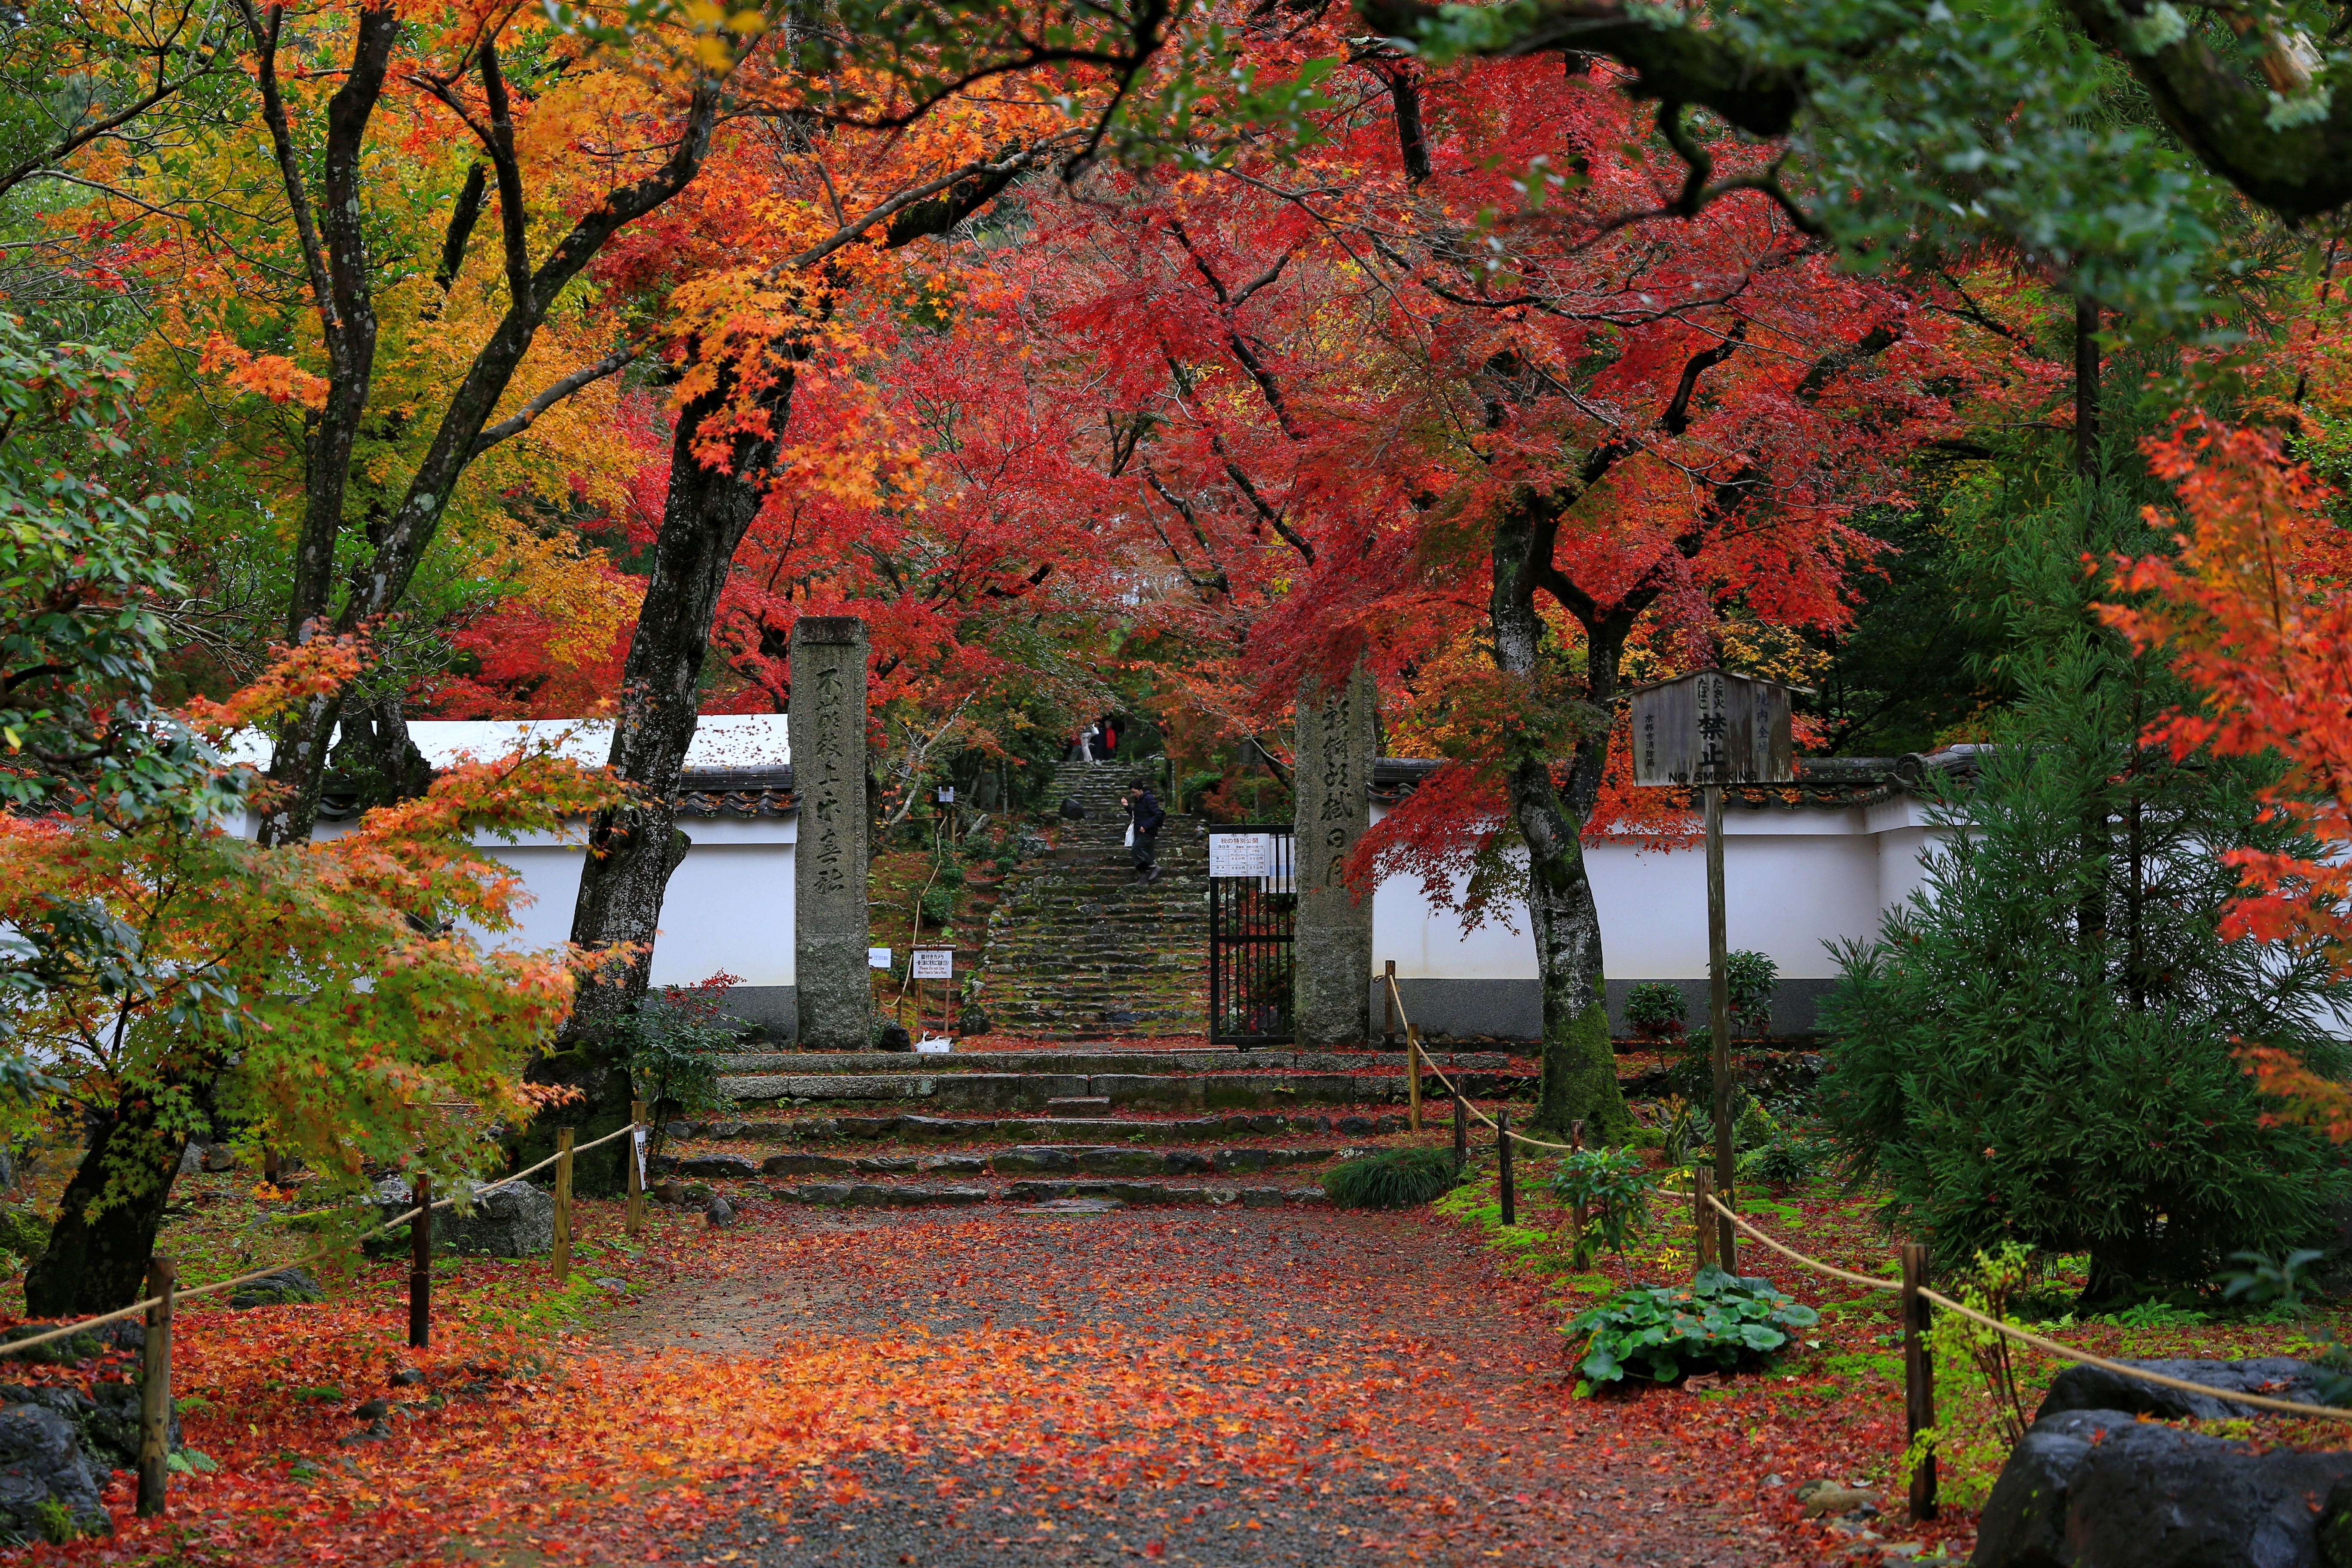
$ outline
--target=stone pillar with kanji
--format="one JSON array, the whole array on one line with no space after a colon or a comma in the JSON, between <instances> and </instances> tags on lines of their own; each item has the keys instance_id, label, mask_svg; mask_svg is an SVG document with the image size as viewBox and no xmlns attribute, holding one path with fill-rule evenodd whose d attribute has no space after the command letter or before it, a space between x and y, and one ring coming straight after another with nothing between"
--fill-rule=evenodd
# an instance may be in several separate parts
<instances>
[{"instance_id":1,"label":"stone pillar with kanji","mask_svg":"<svg viewBox=\"0 0 2352 1568\"><path fill-rule=\"evenodd\" d=\"M1347 860L1370 825L1370 785L1378 732L1377 691L1370 674L1360 668L1343 685L1329 689L1312 679L1302 683L1297 710L1295 809L1297 898L1294 941L1295 1038L1301 1047L1354 1047L1369 1043L1372 952L1372 900L1354 897L1343 878Z\"/></svg>"},{"instance_id":2,"label":"stone pillar with kanji","mask_svg":"<svg viewBox=\"0 0 2352 1568\"><path fill-rule=\"evenodd\" d=\"M795 624L790 645L790 748L797 810L795 857L795 983L799 1040L805 1048L864 1050L870 1045L872 994L866 963L869 940L866 762L868 642L863 621L855 617L803 616Z\"/></svg>"}]
</instances>

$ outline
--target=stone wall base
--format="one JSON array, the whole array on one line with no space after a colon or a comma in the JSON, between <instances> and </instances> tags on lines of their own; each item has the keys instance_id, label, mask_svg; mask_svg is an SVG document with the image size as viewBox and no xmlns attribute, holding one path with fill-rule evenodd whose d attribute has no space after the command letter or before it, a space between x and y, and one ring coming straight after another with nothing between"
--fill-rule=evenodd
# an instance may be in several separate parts
<instances>
[{"instance_id":1,"label":"stone wall base","mask_svg":"<svg viewBox=\"0 0 2352 1568\"><path fill-rule=\"evenodd\" d=\"M1533 1040L1541 1034L1540 984L1533 979L1399 979L1398 989L1408 1015L1430 1038ZM1775 999L1772 1025L1774 1036L1810 1036L1817 1027L1817 1005L1837 983L1828 979L1790 979L1780 982ZM1688 1026L1702 1031L1707 1023L1708 986L1705 980L1678 979L1673 982L1685 992ZM1622 1015L1629 994L1642 979L1611 979L1606 985L1612 1036L1622 1038L1631 1033ZM1373 1034L1379 1035L1386 1012L1384 982L1375 977L1370 985L1370 1016Z\"/></svg>"}]
</instances>

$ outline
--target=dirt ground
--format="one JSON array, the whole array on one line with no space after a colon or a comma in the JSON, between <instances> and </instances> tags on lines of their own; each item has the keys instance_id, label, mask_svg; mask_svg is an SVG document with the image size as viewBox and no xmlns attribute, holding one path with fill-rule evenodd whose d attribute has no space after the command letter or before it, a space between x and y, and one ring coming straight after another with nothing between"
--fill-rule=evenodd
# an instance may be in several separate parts
<instances>
[{"instance_id":1,"label":"dirt ground","mask_svg":"<svg viewBox=\"0 0 2352 1568\"><path fill-rule=\"evenodd\" d=\"M681 1349L732 1361L830 1336L890 1342L957 1366L993 1335L1034 1343L1047 1369L1032 1430L989 1435L956 1429L948 1411L918 1453L851 1456L821 1470L782 1471L756 1507L680 1548L683 1563L898 1564L1051 1563L1338 1563L1381 1561L1561 1565L1631 1563L1739 1568L1785 1560L1751 1503L1753 1479L1697 1445L1609 1432L1567 1398L1563 1340L1528 1312L1456 1232L1418 1218L1315 1211L829 1214L799 1210L772 1220L798 1232L763 1269L716 1279L684 1279L638 1299L604 1331L614 1350Z\"/></svg>"}]
</instances>

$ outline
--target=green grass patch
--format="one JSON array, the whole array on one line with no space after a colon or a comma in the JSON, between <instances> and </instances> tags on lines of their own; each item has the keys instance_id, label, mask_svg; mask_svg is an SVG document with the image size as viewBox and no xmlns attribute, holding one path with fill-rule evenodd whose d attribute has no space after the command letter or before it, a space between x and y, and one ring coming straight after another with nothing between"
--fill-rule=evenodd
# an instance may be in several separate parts
<instances>
[{"instance_id":1,"label":"green grass patch","mask_svg":"<svg viewBox=\"0 0 2352 1568\"><path fill-rule=\"evenodd\" d=\"M1426 1205L1454 1189L1462 1181L1450 1150L1440 1148L1406 1148L1387 1151L1342 1163L1326 1173L1321 1181L1326 1194L1337 1207L1394 1210Z\"/></svg>"}]
</instances>

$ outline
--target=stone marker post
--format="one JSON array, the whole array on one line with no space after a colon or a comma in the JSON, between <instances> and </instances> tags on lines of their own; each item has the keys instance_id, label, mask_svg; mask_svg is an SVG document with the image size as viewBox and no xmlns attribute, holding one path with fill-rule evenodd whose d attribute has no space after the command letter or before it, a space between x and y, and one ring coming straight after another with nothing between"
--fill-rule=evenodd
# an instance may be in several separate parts
<instances>
[{"instance_id":1,"label":"stone marker post","mask_svg":"<svg viewBox=\"0 0 2352 1568\"><path fill-rule=\"evenodd\" d=\"M866 954L869 941L866 760L868 645L865 626L858 618L803 616L796 622L790 645L790 745L799 814L795 858L795 978L799 1039L805 1047L865 1050L870 1044L871 996Z\"/></svg>"},{"instance_id":2,"label":"stone marker post","mask_svg":"<svg viewBox=\"0 0 2352 1568\"><path fill-rule=\"evenodd\" d=\"M1296 1038L1301 1047L1356 1047L1369 1043L1373 901L1353 898L1343 879L1346 861L1370 824L1370 793L1378 725L1376 689L1368 672L1359 668L1339 690L1326 691L1311 679L1302 684L1297 704L1295 802L1298 898L1294 939Z\"/></svg>"}]
</instances>

